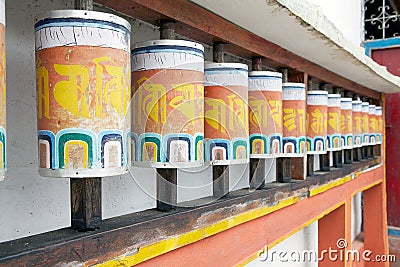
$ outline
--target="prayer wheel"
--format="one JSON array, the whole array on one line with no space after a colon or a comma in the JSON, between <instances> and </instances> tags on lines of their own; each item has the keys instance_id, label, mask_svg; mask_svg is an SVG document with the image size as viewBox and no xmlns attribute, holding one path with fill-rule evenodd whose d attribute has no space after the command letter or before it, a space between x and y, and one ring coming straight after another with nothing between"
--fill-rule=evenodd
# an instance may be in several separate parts
<instances>
[{"instance_id":1,"label":"prayer wheel","mask_svg":"<svg viewBox=\"0 0 400 267\"><path fill-rule=\"evenodd\" d=\"M282 151L282 74L277 72L259 71L254 71L249 73L249 105L250 157L253 158L269 158L278 156Z\"/></svg>"},{"instance_id":2,"label":"prayer wheel","mask_svg":"<svg viewBox=\"0 0 400 267\"><path fill-rule=\"evenodd\" d=\"M369 145L375 145L377 144L376 140L377 132L377 127L376 110L376 106L374 105L369 105L369 124L368 122L369 130Z\"/></svg>"},{"instance_id":3,"label":"prayer wheel","mask_svg":"<svg viewBox=\"0 0 400 267\"><path fill-rule=\"evenodd\" d=\"M238 63L207 63L205 66L205 97L204 101L205 123L204 134L206 142L206 146L205 153L207 161L211 161L215 165L222 165L246 163L249 162L249 133L248 110L248 69L247 65Z\"/></svg>"},{"instance_id":4,"label":"prayer wheel","mask_svg":"<svg viewBox=\"0 0 400 267\"><path fill-rule=\"evenodd\" d=\"M80 10L59 10L48 12L35 21L36 61L36 77L39 156L39 171L41 175L55 177L99 177L123 174L127 172L128 152L127 140L130 135L130 122L128 110L131 95L130 86L130 25L126 20L111 14Z\"/></svg>"},{"instance_id":5,"label":"prayer wheel","mask_svg":"<svg viewBox=\"0 0 400 267\"><path fill-rule=\"evenodd\" d=\"M317 91L308 91L307 96L307 154L325 154L327 150L327 124L328 106L327 108L328 100L328 92L324 91Z\"/></svg>"},{"instance_id":6,"label":"prayer wheel","mask_svg":"<svg viewBox=\"0 0 400 267\"><path fill-rule=\"evenodd\" d=\"M362 102L358 100L354 101L352 101L352 111L353 131L353 147L356 148L362 147L362 135L363 131L362 124Z\"/></svg>"},{"instance_id":7,"label":"prayer wheel","mask_svg":"<svg viewBox=\"0 0 400 267\"><path fill-rule=\"evenodd\" d=\"M383 107L377 106L376 108L376 118L377 124L376 122L377 127L376 136L376 143L378 144L382 144L383 128L382 108Z\"/></svg>"},{"instance_id":8,"label":"prayer wheel","mask_svg":"<svg viewBox=\"0 0 400 267\"><path fill-rule=\"evenodd\" d=\"M301 83L283 83L282 88L283 131L283 155L286 157L303 157L306 153L306 93L305 84Z\"/></svg>"},{"instance_id":9,"label":"prayer wheel","mask_svg":"<svg viewBox=\"0 0 400 267\"><path fill-rule=\"evenodd\" d=\"M362 120L362 125L361 123L362 131L362 146L368 146L369 144L370 135L369 134L369 103L367 102L362 102L361 106Z\"/></svg>"},{"instance_id":10,"label":"prayer wheel","mask_svg":"<svg viewBox=\"0 0 400 267\"><path fill-rule=\"evenodd\" d=\"M341 140L342 149L352 149L353 147L353 128L352 107L352 99L350 98L341 98Z\"/></svg>"},{"instance_id":11,"label":"prayer wheel","mask_svg":"<svg viewBox=\"0 0 400 267\"><path fill-rule=\"evenodd\" d=\"M204 95L204 47L200 44L193 42L181 40L154 40L135 44L132 53L132 86L134 93L132 107L132 121L131 152L133 164L139 166L161 168L193 167L202 165L204 161L204 109L203 105Z\"/></svg>"},{"instance_id":12,"label":"prayer wheel","mask_svg":"<svg viewBox=\"0 0 400 267\"><path fill-rule=\"evenodd\" d=\"M328 144L327 151L336 151L341 150L342 146L341 141L341 99L340 94L328 94L328 121L327 136Z\"/></svg>"}]
</instances>

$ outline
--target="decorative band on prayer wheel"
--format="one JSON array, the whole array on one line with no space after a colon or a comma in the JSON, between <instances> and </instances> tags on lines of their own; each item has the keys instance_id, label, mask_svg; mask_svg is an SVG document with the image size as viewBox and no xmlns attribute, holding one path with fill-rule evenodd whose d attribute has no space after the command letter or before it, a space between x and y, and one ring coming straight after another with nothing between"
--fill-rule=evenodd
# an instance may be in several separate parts
<instances>
[{"instance_id":1,"label":"decorative band on prayer wheel","mask_svg":"<svg viewBox=\"0 0 400 267\"><path fill-rule=\"evenodd\" d=\"M283 105L282 109L283 113L283 157L303 157L306 153L306 93L305 84L299 83L283 83L282 88L282 99Z\"/></svg>"},{"instance_id":2,"label":"decorative band on prayer wheel","mask_svg":"<svg viewBox=\"0 0 400 267\"><path fill-rule=\"evenodd\" d=\"M205 97L204 101L205 123L205 133L206 147L205 151L206 159L216 165L221 165L247 163L249 160L249 145L248 96L248 69L247 65L238 63L207 63L205 66Z\"/></svg>"},{"instance_id":3,"label":"decorative band on prayer wheel","mask_svg":"<svg viewBox=\"0 0 400 267\"><path fill-rule=\"evenodd\" d=\"M308 91L307 96L307 154L325 154L327 150L327 117L328 92L324 91Z\"/></svg>"},{"instance_id":4,"label":"decorative band on prayer wheel","mask_svg":"<svg viewBox=\"0 0 400 267\"><path fill-rule=\"evenodd\" d=\"M258 71L249 72L249 122L250 158L269 158L278 156L282 151L282 74L278 72Z\"/></svg>"},{"instance_id":5,"label":"decorative band on prayer wheel","mask_svg":"<svg viewBox=\"0 0 400 267\"><path fill-rule=\"evenodd\" d=\"M35 29L38 130L40 174L44 176L61 177L99 177L122 174L127 171L128 152L127 141L130 134L128 107L130 99L130 24L125 20L114 15L98 12L78 10L61 10L48 12L36 20Z\"/></svg>"},{"instance_id":6,"label":"decorative band on prayer wheel","mask_svg":"<svg viewBox=\"0 0 400 267\"><path fill-rule=\"evenodd\" d=\"M352 99L350 98L341 98L341 139L342 149L352 149L353 147L353 128L352 107Z\"/></svg>"},{"instance_id":7,"label":"decorative band on prayer wheel","mask_svg":"<svg viewBox=\"0 0 400 267\"><path fill-rule=\"evenodd\" d=\"M185 168L203 165L204 159L204 50L202 45L194 42L179 40L156 40L137 43L132 51L132 87L134 91L132 107L132 119L131 152L133 165L160 168Z\"/></svg>"}]
</instances>

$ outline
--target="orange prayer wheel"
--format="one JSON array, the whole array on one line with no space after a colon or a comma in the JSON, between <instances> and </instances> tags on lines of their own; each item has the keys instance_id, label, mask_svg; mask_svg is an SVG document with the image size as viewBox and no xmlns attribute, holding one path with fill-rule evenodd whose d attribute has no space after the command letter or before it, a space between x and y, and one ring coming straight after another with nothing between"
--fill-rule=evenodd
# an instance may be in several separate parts
<instances>
[{"instance_id":1,"label":"orange prayer wheel","mask_svg":"<svg viewBox=\"0 0 400 267\"><path fill-rule=\"evenodd\" d=\"M281 153L282 153L282 74L278 72L258 71L249 72L249 120L250 158L268 158L275 157Z\"/></svg>"},{"instance_id":2,"label":"orange prayer wheel","mask_svg":"<svg viewBox=\"0 0 400 267\"><path fill-rule=\"evenodd\" d=\"M328 144L327 151L336 151L341 150L342 146L341 141L341 98L340 94L328 94L328 121L327 138Z\"/></svg>"},{"instance_id":3,"label":"orange prayer wheel","mask_svg":"<svg viewBox=\"0 0 400 267\"><path fill-rule=\"evenodd\" d=\"M361 123L362 129L362 146L368 146L369 144L370 139L369 128L369 103L367 102L362 102L361 106L362 120L362 125Z\"/></svg>"},{"instance_id":4,"label":"orange prayer wheel","mask_svg":"<svg viewBox=\"0 0 400 267\"><path fill-rule=\"evenodd\" d=\"M301 83L283 83L282 88L283 133L283 157L303 157L306 153L306 93L305 84Z\"/></svg>"},{"instance_id":5,"label":"orange prayer wheel","mask_svg":"<svg viewBox=\"0 0 400 267\"><path fill-rule=\"evenodd\" d=\"M352 149L353 147L353 128L352 99L350 98L341 98L341 139L342 149Z\"/></svg>"},{"instance_id":6,"label":"orange prayer wheel","mask_svg":"<svg viewBox=\"0 0 400 267\"><path fill-rule=\"evenodd\" d=\"M376 118L377 122L376 141L377 144L382 144L383 128L382 108L383 107L378 106L376 108Z\"/></svg>"},{"instance_id":7,"label":"orange prayer wheel","mask_svg":"<svg viewBox=\"0 0 400 267\"><path fill-rule=\"evenodd\" d=\"M132 87L134 91L132 110L132 126L131 147L132 163L137 166L161 168L193 167L202 165L204 161L204 109L203 105L204 95L204 47L200 44L194 42L181 40L156 40L136 43L132 52Z\"/></svg>"},{"instance_id":8,"label":"orange prayer wheel","mask_svg":"<svg viewBox=\"0 0 400 267\"><path fill-rule=\"evenodd\" d=\"M352 107L353 135L353 147L356 148L362 147L362 135L363 131L362 124L362 102L358 100L354 101L352 101Z\"/></svg>"},{"instance_id":9,"label":"orange prayer wheel","mask_svg":"<svg viewBox=\"0 0 400 267\"><path fill-rule=\"evenodd\" d=\"M375 145L376 143L377 124L376 115L376 106L374 105L369 105L369 124L368 122L369 130L369 144L371 145Z\"/></svg>"},{"instance_id":10,"label":"orange prayer wheel","mask_svg":"<svg viewBox=\"0 0 400 267\"><path fill-rule=\"evenodd\" d=\"M328 105L328 92L324 91L320 91L308 91L307 96L307 154L325 154L327 150L327 143Z\"/></svg>"},{"instance_id":11,"label":"orange prayer wheel","mask_svg":"<svg viewBox=\"0 0 400 267\"><path fill-rule=\"evenodd\" d=\"M215 165L222 165L246 163L249 162L249 132L248 109L248 69L247 65L238 63L205 63L205 96L204 103L205 121L204 134L206 142L206 160L211 162Z\"/></svg>"},{"instance_id":12,"label":"orange prayer wheel","mask_svg":"<svg viewBox=\"0 0 400 267\"><path fill-rule=\"evenodd\" d=\"M99 12L79 10L58 10L49 12L36 20L35 28L36 42L36 73L38 132L40 174L44 176L57 177L101 177L127 173L127 140L130 133L130 123L128 109L131 94L130 87L130 24L125 20L114 15Z\"/></svg>"}]
</instances>

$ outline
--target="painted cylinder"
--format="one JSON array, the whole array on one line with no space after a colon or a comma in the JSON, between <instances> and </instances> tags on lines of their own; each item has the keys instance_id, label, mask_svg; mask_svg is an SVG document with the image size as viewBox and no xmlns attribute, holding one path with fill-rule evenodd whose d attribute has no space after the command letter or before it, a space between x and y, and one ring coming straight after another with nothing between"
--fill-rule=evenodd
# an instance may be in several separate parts
<instances>
[{"instance_id":1,"label":"painted cylinder","mask_svg":"<svg viewBox=\"0 0 400 267\"><path fill-rule=\"evenodd\" d=\"M76 10L60 10L48 12L36 20L35 28L36 54L36 75L39 154L39 171L41 175L55 177L100 177L123 174L127 171L127 137L130 133L130 122L128 110L130 98L130 24L125 20L114 15L99 12Z\"/></svg>"},{"instance_id":2,"label":"painted cylinder","mask_svg":"<svg viewBox=\"0 0 400 267\"><path fill-rule=\"evenodd\" d=\"M328 91L316 91L308 91L307 96L307 154L325 154L327 150L327 117L328 106L327 108L328 100Z\"/></svg>"},{"instance_id":3,"label":"painted cylinder","mask_svg":"<svg viewBox=\"0 0 400 267\"><path fill-rule=\"evenodd\" d=\"M341 98L340 94L328 94L328 121L327 136L328 144L327 151L336 151L341 150L342 145L341 142Z\"/></svg>"},{"instance_id":4,"label":"painted cylinder","mask_svg":"<svg viewBox=\"0 0 400 267\"><path fill-rule=\"evenodd\" d=\"M0 181L4 179L5 172L7 168L6 159L6 150L7 152L6 145L6 55L5 40L6 42L5 35L5 0L0 0Z\"/></svg>"},{"instance_id":5,"label":"painted cylinder","mask_svg":"<svg viewBox=\"0 0 400 267\"><path fill-rule=\"evenodd\" d=\"M341 141L342 149L352 149L353 147L353 128L352 107L352 99L350 98L341 98Z\"/></svg>"},{"instance_id":6,"label":"painted cylinder","mask_svg":"<svg viewBox=\"0 0 400 267\"><path fill-rule=\"evenodd\" d=\"M282 151L282 74L278 72L257 71L249 72L249 91L248 95L249 101L249 122L250 158L269 158L278 156Z\"/></svg>"},{"instance_id":7,"label":"painted cylinder","mask_svg":"<svg viewBox=\"0 0 400 267\"><path fill-rule=\"evenodd\" d=\"M283 83L282 87L283 117L283 157L303 157L306 153L306 93L305 84L301 83Z\"/></svg>"},{"instance_id":8,"label":"painted cylinder","mask_svg":"<svg viewBox=\"0 0 400 267\"><path fill-rule=\"evenodd\" d=\"M378 144L382 144L383 128L382 108L383 107L377 106L376 106L376 125L377 129L376 134L376 143Z\"/></svg>"},{"instance_id":9,"label":"painted cylinder","mask_svg":"<svg viewBox=\"0 0 400 267\"><path fill-rule=\"evenodd\" d=\"M206 160L216 165L238 164L249 162L249 136L248 107L248 69L247 65L238 63L207 63L205 66L205 97L204 101L205 123L205 132L206 148L205 150Z\"/></svg>"},{"instance_id":10,"label":"painted cylinder","mask_svg":"<svg viewBox=\"0 0 400 267\"><path fill-rule=\"evenodd\" d=\"M368 146L369 144L369 121L369 103L367 102L362 102L361 108L362 116L362 146Z\"/></svg>"},{"instance_id":11,"label":"painted cylinder","mask_svg":"<svg viewBox=\"0 0 400 267\"><path fill-rule=\"evenodd\" d=\"M134 92L132 107L132 130L131 141L132 161L134 165L146 167L164 168L193 167L202 165L204 161L204 108L203 104L204 96L204 47L200 44L188 41L178 40L156 40L137 43L132 51L132 85Z\"/></svg>"},{"instance_id":12,"label":"painted cylinder","mask_svg":"<svg viewBox=\"0 0 400 267\"><path fill-rule=\"evenodd\" d=\"M369 144L371 145L375 145L376 143L377 124L376 115L376 106L374 105L369 105L369 124L368 122L369 130Z\"/></svg>"},{"instance_id":13,"label":"painted cylinder","mask_svg":"<svg viewBox=\"0 0 400 267\"><path fill-rule=\"evenodd\" d=\"M358 100L354 100L356 101L352 101L352 112L353 132L353 148L358 148L362 146L362 135L363 131L362 126L362 102Z\"/></svg>"}]
</instances>

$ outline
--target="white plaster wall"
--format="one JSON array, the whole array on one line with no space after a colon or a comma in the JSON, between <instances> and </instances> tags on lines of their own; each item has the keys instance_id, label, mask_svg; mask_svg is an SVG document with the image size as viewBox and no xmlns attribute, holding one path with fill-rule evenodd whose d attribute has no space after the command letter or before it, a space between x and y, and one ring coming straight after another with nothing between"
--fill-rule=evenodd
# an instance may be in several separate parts
<instances>
[{"instance_id":1,"label":"white plaster wall","mask_svg":"<svg viewBox=\"0 0 400 267\"><path fill-rule=\"evenodd\" d=\"M304 1L308 1L316 5L320 6L324 13L327 18L340 30L341 30L345 37L355 44L355 45L360 46L363 39L363 0L334 0L336 1L328 0L302 0Z\"/></svg>"},{"instance_id":2,"label":"white plaster wall","mask_svg":"<svg viewBox=\"0 0 400 267\"><path fill-rule=\"evenodd\" d=\"M7 145L8 161L8 170L6 180L0 183L0 242L19 238L70 226L70 204L69 179L59 179L43 178L38 175L37 166L36 101L34 47L34 19L38 13L56 9L69 9L73 7L73 0L15 0L7 1L6 8L7 30L7 119L8 141ZM155 171L150 169L132 168L129 174L121 176L102 178L102 203L104 219L116 216L152 208L156 205L154 198L156 187ZM186 201L212 195L211 167L178 171L178 202ZM158 29L148 24L133 19L129 19L132 25L132 44L138 41L158 39L159 35ZM248 165L231 166L230 177L230 186L231 190L248 187ZM226 62L244 62L240 59L226 54ZM212 55L210 47L206 47L206 60L211 60ZM95 10L110 12L109 10L96 6Z\"/></svg>"},{"instance_id":3,"label":"white plaster wall","mask_svg":"<svg viewBox=\"0 0 400 267\"><path fill-rule=\"evenodd\" d=\"M296 255L296 253L300 253L301 256L305 250L311 251L310 250L318 252L318 223L317 221L309 226L299 231L283 241L267 251L269 251L267 258L263 256L252 261L245 266L248 267L260 267L264 266L285 267L317 267L318 263L314 258L310 261L305 261L301 260L296 262L291 260L290 256L282 256L289 261L280 261L277 255L281 252Z\"/></svg>"},{"instance_id":4,"label":"white plaster wall","mask_svg":"<svg viewBox=\"0 0 400 267\"><path fill-rule=\"evenodd\" d=\"M361 232L361 227L363 218L362 211L362 203L361 199L362 197L362 193L360 192L353 197L352 202L352 215L351 219L352 229L352 240L353 242L356 238Z\"/></svg>"}]
</instances>

